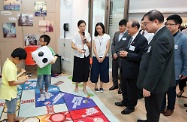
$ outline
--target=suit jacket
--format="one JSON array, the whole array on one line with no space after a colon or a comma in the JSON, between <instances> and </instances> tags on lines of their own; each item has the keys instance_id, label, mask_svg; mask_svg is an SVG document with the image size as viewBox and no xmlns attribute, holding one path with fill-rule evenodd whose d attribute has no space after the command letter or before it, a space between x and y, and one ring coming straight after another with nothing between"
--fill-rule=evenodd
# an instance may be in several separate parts
<instances>
[{"instance_id":1,"label":"suit jacket","mask_svg":"<svg viewBox=\"0 0 187 122\"><path fill-rule=\"evenodd\" d=\"M155 94L162 93L167 91L169 87L176 85L175 79L174 66L174 40L173 36L169 30L165 27L163 27L157 32L150 43L146 49L147 51L143 54L142 59L140 66L138 79L137 86L141 89L143 88Z\"/></svg>"},{"instance_id":2,"label":"suit jacket","mask_svg":"<svg viewBox=\"0 0 187 122\"><path fill-rule=\"evenodd\" d=\"M118 39L120 32L118 31L119 32L115 32L111 46L112 57L115 52L119 58L120 57L119 52L119 51L123 50L125 43L126 39L127 41L128 32L126 31L122 37L120 41L118 41Z\"/></svg>"},{"instance_id":3,"label":"suit jacket","mask_svg":"<svg viewBox=\"0 0 187 122\"><path fill-rule=\"evenodd\" d=\"M175 79L177 80L179 79L179 75L181 75L181 74L185 76L187 76L187 49L186 51L187 47L187 35L184 34L180 32L178 32L176 36L174 38L174 44L175 44L174 48L175 50L174 52L175 56L174 54L175 62Z\"/></svg>"},{"instance_id":4,"label":"suit jacket","mask_svg":"<svg viewBox=\"0 0 187 122\"><path fill-rule=\"evenodd\" d=\"M136 80L138 76L139 68L140 63L143 52L144 54L145 48L146 48L148 44L147 40L144 36L139 33L138 34L135 38L131 44L131 46L134 46L134 49L130 49L128 46L129 41L131 37L129 36L125 44L125 46L124 50L128 52L127 57L124 57L122 60L122 74L123 78L134 79Z\"/></svg>"},{"instance_id":5,"label":"suit jacket","mask_svg":"<svg viewBox=\"0 0 187 122\"><path fill-rule=\"evenodd\" d=\"M183 28L182 33L187 34L187 28L185 29L184 30Z\"/></svg>"}]
</instances>

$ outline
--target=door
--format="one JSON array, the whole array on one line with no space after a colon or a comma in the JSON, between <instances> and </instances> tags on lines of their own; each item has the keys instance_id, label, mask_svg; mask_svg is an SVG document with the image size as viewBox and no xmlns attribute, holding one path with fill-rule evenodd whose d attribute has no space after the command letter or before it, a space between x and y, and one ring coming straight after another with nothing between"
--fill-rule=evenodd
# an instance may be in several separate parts
<instances>
[{"instance_id":1,"label":"door","mask_svg":"<svg viewBox=\"0 0 187 122\"><path fill-rule=\"evenodd\" d=\"M89 0L89 27L89 31L93 39L94 35L95 29L95 26L97 22L101 22L105 25L106 33L110 35L112 41L113 36L116 31L118 31L118 24L120 20L124 18L128 18L128 6L129 0ZM110 68L111 66L111 58L110 60ZM110 52L111 52L109 49L109 55L111 55Z\"/></svg>"}]
</instances>

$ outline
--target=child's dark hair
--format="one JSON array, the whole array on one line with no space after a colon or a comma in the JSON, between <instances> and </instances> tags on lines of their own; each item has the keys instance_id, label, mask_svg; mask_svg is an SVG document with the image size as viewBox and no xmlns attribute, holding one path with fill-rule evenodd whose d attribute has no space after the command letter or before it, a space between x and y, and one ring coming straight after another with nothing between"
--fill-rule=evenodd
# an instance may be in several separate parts
<instances>
[{"instance_id":1,"label":"child's dark hair","mask_svg":"<svg viewBox=\"0 0 187 122\"><path fill-rule=\"evenodd\" d=\"M50 37L47 35L42 35L39 37L44 39L45 40L43 41L48 43L46 44L47 46L50 42Z\"/></svg>"},{"instance_id":2,"label":"child's dark hair","mask_svg":"<svg viewBox=\"0 0 187 122\"><path fill-rule=\"evenodd\" d=\"M24 50L26 49L21 48L17 48L11 53L11 57L15 58L16 57L20 58L19 59L19 60L26 59L27 55L26 51Z\"/></svg>"}]
</instances>

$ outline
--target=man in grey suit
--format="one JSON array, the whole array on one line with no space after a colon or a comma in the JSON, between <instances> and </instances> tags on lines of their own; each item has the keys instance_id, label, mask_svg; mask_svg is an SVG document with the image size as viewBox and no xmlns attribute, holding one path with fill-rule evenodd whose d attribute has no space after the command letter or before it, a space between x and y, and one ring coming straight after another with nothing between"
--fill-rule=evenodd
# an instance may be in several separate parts
<instances>
[{"instance_id":1,"label":"man in grey suit","mask_svg":"<svg viewBox=\"0 0 187 122\"><path fill-rule=\"evenodd\" d=\"M185 80L187 76L187 50L186 52L187 46L187 35L184 34L179 31L180 26L182 23L182 18L178 15L175 14L170 16L165 20L167 20L166 25L166 27L170 30L173 35L174 39L174 48L175 56L174 54L175 66L175 75L176 85L172 87L169 88L166 93L168 97L167 98L168 104L167 109L166 106L166 95L164 98L162 105L161 111L162 111L164 116L169 116L174 112L174 108L176 99L176 86L180 80ZM166 108L166 110L164 109Z\"/></svg>"},{"instance_id":2,"label":"man in grey suit","mask_svg":"<svg viewBox=\"0 0 187 122\"><path fill-rule=\"evenodd\" d=\"M123 50L124 46L125 46L125 42L127 39L128 34L126 30L126 26L127 22L125 19L121 19L123 20L120 20L119 25L119 31L115 32L111 46L112 58L112 74L113 82L113 86L108 89L111 90L118 89L119 86L118 83L119 70L121 66L122 59L119 54L120 51ZM119 89L118 94L120 91Z\"/></svg>"},{"instance_id":3,"label":"man in grey suit","mask_svg":"<svg viewBox=\"0 0 187 122\"><path fill-rule=\"evenodd\" d=\"M147 51L143 54L142 59L140 64L139 73L137 84L137 86L141 89L143 89L143 95L145 98L145 106L147 113L147 120L137 120L137 122L159 122L161 107L162 102L166 91L171 87L176 85L175 79L174 66L174 40L173 36L169 30L164 26L164 17L161 12L160 12L156 10L152 10L150 11L144 15L143 23L145 26L147 31L151 33L155 33L155 34L152 40L149 44L146 49Z\"/></svg>"}]
</instances>

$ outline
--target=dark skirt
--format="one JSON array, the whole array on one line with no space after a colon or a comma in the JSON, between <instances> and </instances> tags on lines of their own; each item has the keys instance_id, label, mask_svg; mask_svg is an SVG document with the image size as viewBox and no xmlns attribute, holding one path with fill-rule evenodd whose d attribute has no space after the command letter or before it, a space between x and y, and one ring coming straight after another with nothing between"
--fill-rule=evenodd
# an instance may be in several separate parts
<instances>
[{"instance_id":1,"label":"dark skirt","mask_svg":"<svg viewBox=\"0 0 187 122\"><path fill-rule=\"evenodd\" d=\"M89 55L88 57L81 58L74 56L74 63L73 72L73 76L72 81L75 82L87 82L88 80L90 68L90 59Z\"/></svg>"},{"instance_id":2,"label":"dark skirt","mask_svg":"<svg viewBox=\"0 0 187 122\"><path fill-rule=\"evenodd\" d=\"M106 83L110 82L109 81L109 57L105 57L104 61L101 63L99 63L97 59L95 58L97 57L93 57L93 62L91 70L91 74L90 79L92 83L96 83L98 82L98 78L100 74L100 81Z\"/></svg>"}]
</instances>

